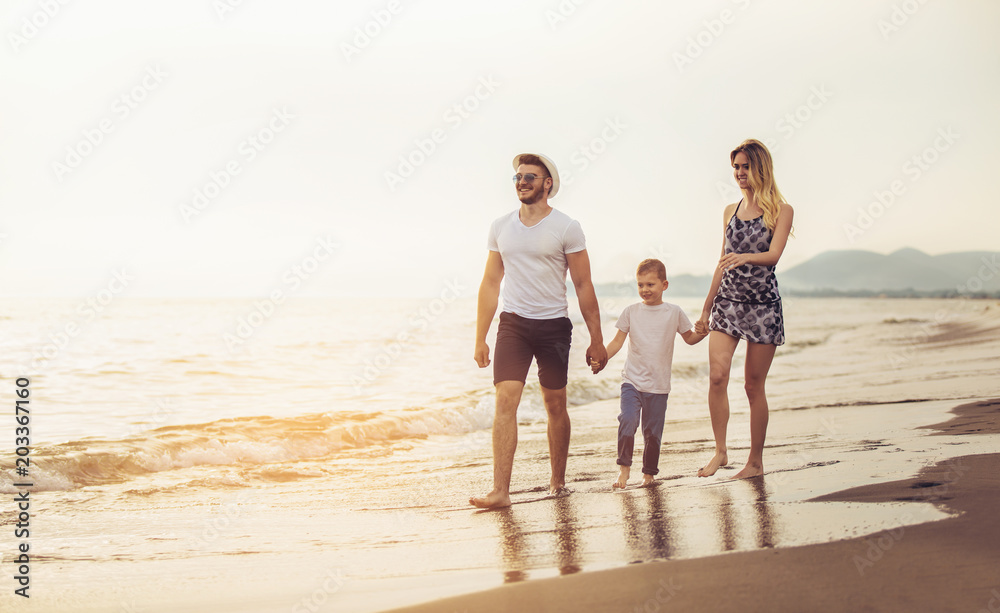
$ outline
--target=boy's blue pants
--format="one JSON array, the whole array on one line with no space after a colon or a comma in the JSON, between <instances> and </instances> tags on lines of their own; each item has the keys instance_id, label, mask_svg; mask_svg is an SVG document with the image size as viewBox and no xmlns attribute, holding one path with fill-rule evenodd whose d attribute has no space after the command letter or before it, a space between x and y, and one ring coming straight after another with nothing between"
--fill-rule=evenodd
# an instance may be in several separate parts
<instances>
[{"instance_id":1,"label":"boy's blue pants","mask_svg":"<svg viewBox=\"0 0 1000 613\"><path fill-rule=\"evenodd\" d=\"M622 383L618 435L618 465L631 467L635 434L641 424L644 443L642 474L654 475L658 474L658 463L667 402L669 394L660 394L640 392L631 383Z\"/></svg>"}]
</instances>

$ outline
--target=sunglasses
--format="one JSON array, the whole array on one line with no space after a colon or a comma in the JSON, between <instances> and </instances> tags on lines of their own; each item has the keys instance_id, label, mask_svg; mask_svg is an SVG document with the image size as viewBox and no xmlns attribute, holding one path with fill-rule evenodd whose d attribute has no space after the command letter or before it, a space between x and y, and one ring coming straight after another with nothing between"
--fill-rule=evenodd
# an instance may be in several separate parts
<instances>
[{"instance_id":1,"label":"sunglasses","mask_svg":"<svg viewBox=\"0 0 1000 613\"><path fill-rule=\"evenodd\" d=\"M522 175L520 174L516 174L512 177L514 184L521 182L522 179L528 183L532 183L535 179L540 178L549 178L546 176L542 176L531 173Z\"/></svg>"}]
</instances>

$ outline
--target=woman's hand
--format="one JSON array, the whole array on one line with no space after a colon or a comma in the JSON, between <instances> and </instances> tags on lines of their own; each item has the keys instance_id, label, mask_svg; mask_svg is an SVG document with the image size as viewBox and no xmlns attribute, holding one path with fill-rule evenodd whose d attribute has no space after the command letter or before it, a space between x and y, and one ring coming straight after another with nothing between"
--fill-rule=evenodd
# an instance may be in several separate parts
<instances>
[{"instance_id":1,"label":"woman's hand","mask_svg":"<svg viewBox=\"0 0 1000 613\"><path fill-rule=\"evenodd\" d=\"M708 321L709 323L709 313L703 312L700 319L695 322L694 327L695 333L701 336L707 335L709 332Z\"/></svg>"},{"instance_id":2,"label":"woman's hand","mask_svg":"<svg viewBox=\"0 0 1000 613\"><path fill-rule=\"evenodd\" d=\"M751 254L733 253L728 253L721 258L719 262L719 268L724 272L732 268L741 266L748 263L750 258Z\"/></svg>"}]
</instances>

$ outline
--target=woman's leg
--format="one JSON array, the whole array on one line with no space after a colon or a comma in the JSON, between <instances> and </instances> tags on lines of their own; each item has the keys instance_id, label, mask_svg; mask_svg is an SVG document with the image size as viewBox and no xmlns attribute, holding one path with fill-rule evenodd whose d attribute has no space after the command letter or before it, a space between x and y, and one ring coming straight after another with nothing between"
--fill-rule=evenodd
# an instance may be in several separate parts
<instances>
[{"instance_id":1,"label":"woman's leg","mask_svg":"<svg viewBox=\"0 0 1000 613\"><path fill-rule=\"evenodd\" d=\"M768 421L768 407L765 391L765 381L776 349L775 345L748 343L745 367L745 388L750 408L751 448L745 468L738 473L734 478L746 478L762 475L764 471L762 458Z\"/></svg>"},{"instance_id":2,"label":"woman's leg","mask_svg":"<svg viewBox=\"0 0 1000 613\"><path fill-rule=\"evenodd\" d=\"M728 464L726 438L729 415L728 386L732 358L739 340L720 331L711 331L709 338L710 384L708 401L716 447L715 454L710 462L698 471L698 475L704 477L713 475L719 467Z\"/></svg>"}]
</instances>

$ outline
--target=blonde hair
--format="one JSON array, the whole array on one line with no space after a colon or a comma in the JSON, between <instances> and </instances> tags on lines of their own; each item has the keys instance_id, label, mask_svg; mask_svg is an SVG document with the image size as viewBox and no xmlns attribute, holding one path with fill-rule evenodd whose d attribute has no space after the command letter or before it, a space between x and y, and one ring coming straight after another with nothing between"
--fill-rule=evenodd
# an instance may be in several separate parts
<instances>
[{"instance_id":1,"label":"blonde hair","mask_svg":"<svg viewBox=\"0 0 1000 613\"><path fill-rule=\"evenodd\" d=\"M749 163L748 180L753 191L757 205L763 210L763 222L768 229L773 232L781 209L781 204L786 201L777 186L774 177L772 156L765 145L756 139L747 139L731 152L730 159L733 164L737 154L742 152L748 157Z\"/></svg>"}]
</instances>

